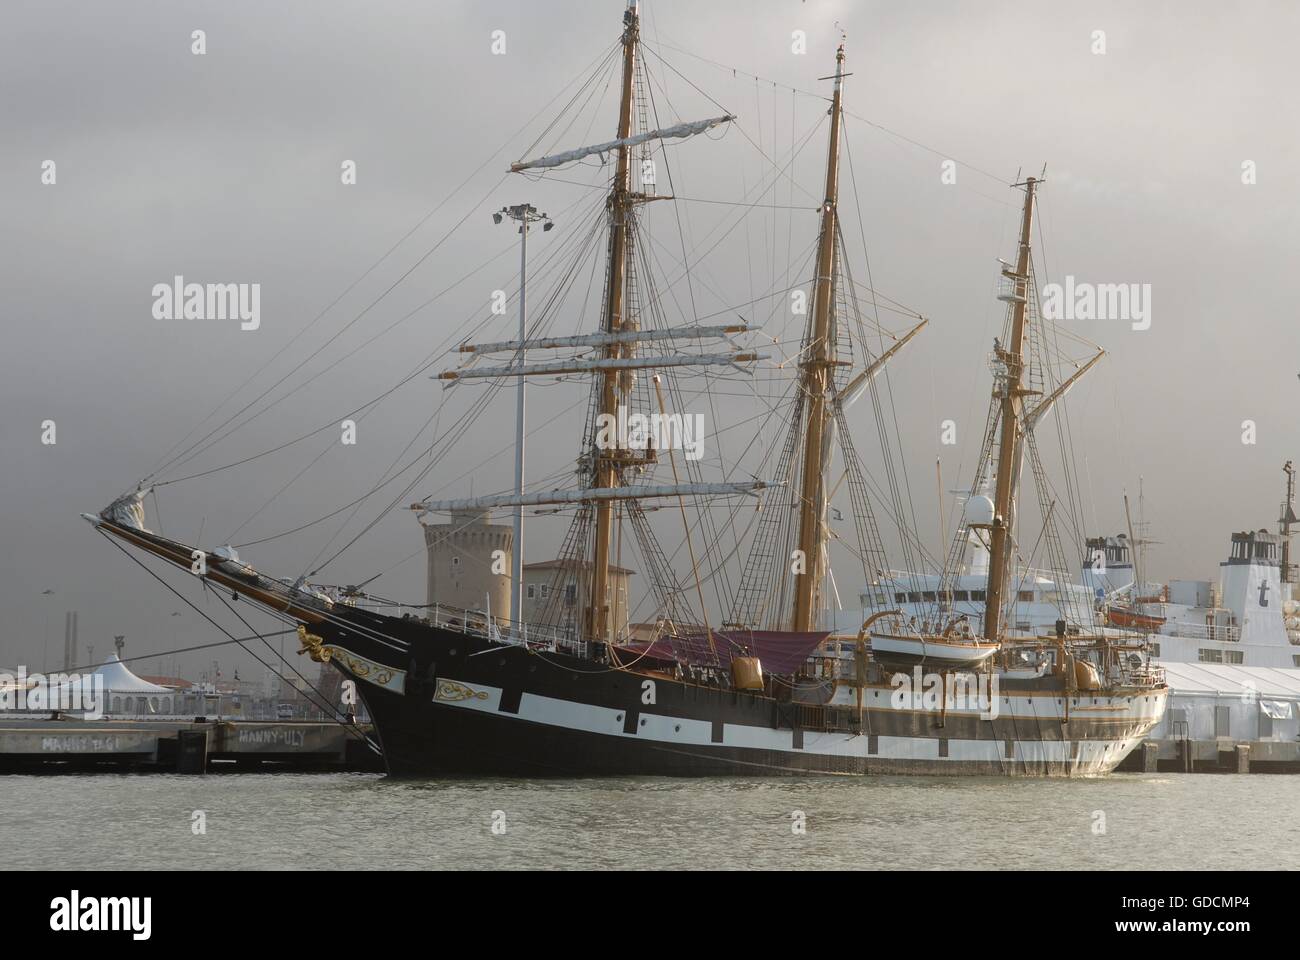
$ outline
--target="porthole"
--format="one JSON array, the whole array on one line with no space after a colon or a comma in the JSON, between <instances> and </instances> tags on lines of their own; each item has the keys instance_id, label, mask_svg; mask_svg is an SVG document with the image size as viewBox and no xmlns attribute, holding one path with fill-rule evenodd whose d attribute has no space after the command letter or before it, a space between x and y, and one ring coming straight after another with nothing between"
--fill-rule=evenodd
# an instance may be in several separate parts
<instances>
[{"instance_id":1,"label":"porthole","mask_svg":"<svg viewBox=\"0 0 1300 960\"><path fill-rule=\"evenodd\" d=\"M620 713L616 715L616 722L622 722L624 718L624 715Z\"/></svg>"}]
</instances>

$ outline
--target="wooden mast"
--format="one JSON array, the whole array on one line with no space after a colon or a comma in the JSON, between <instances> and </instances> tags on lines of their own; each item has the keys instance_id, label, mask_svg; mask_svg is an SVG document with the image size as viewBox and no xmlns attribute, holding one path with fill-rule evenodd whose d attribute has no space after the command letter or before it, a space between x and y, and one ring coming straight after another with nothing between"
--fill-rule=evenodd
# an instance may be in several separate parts
<instances>
[{"instance_id":1,"label":"wooden mast","mask_svg":"<svg viewBox=\"0 0 1300 960\"><path fill-rule=\"evenodd\" d=\"M996 360L1005 368L1005 375L995 378L994 391L1001 404L1000 426L993 519L990 541L990 558L983 634L990 640L998 641L1002 626L1001 619L1010 574L1018 479L1025 438L1024 397L1030 392L1023 386L1024 340L1028 299L1031 294L1029 280L1031 261L1031 231L1037 180L1030 176L1025 182L1025 195L1018 258L1014 274L1004 268L1003 274L1014 283L1010 343L995 350Z\"/></svg>"},{"instance_id":2,"label":"wooden mast","mask_svg":"<svg viewBox=\"0 0 1300 960\"><path fill-rule=\"evenodd\" d=\"M630 188L630 161L632 147L625 144L618 147L616 172L608 204L610 213L609 264L606 311L602 326L605 333L615 334L627 329L625 311L625 286L628 239L633 206ZM595 503L596 525L589 604L586 613L586 633L595 639L607 640L610 632L609 571L613 521L613 503L609 499ZM632 132L635 53L639 37L639 18L637 0L630 0L624 15L622 93L617 137L621 140L630 137ZM611 488L619 485L621 470L619 458L622 452L615 445L613 449L594 448L595 467L592 487ZM620 397L620 373L614 369L601 373L600 413L616 418ZM602 353L607 360L623 356L622 344L608 344Z\"/></svg>"},{"instance_id":3,"label":"wooden mast","mask_svg":"<svg viewBox=\"0 0 1300 960\"><path fill-rule=\"evenodd\" d=\"M829 389L835 349L832 313L835 286L838 173L842 102L844 47L842 43L837 49L827 164L825 198L822 208L821 228L809 336L806 342L800 387L808 407L804 444L799 507L798 550L802 566L797 568L794 584L794 605L791 628L794 632L814 630L825 539L825 516L824 439L831 416Z\"/></svg>"}]
</instances>

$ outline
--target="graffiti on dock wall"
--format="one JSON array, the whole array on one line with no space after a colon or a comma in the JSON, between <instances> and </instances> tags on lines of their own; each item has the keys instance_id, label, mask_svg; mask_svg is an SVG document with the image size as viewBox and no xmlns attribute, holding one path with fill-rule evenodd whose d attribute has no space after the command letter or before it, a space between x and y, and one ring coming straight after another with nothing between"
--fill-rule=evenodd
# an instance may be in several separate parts
<instances>
[{"instance_id":1,"label":"graffiti on dock wall","mask_svg":"<svg viewBox=\"0 0 1300 960\"><path fill-rule=\"evenodd\" d=\"M238 730L237 742L241 744L264 744L282 746L293 748L305 746L305 732L301 730L272 727L262 727L247 729L242 728Z\"/></svg>"},{"instance_id":2,"label":"graffiti on dock wall","mask_svg":"<svg viewBox=\"0 0 1300 960\"><path fill-rule=\"evenodd\" d=\"M55 735L41 737L41 752L94 753L92 752L116 752L123 746L118 736Z\"/></svg>"}]
</instances>

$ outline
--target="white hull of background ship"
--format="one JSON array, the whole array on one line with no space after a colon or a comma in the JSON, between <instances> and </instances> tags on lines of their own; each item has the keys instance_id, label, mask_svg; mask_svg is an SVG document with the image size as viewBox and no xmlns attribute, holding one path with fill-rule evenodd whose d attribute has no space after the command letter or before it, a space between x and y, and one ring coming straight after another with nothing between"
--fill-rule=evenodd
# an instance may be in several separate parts
<instances>
[{"instance_id":1,"label":"white hull of background ship","mask_svg":"<svg viewBox=\"0 0 1300 960\"><path fill-rule=\"evenodd\" d=\"M251 630L230 600L238 597L297 629L303 652L340 670L365 700L389 771L398 775L754 775L837 774L1086 775L1108 773L1137 745L1163 713L1167 690L1134 643L1129 650L1065 627L1048 636L1017 637L1004 629L1002 616L1013 548L1019 467L1033 424L1071 381L1027 411L1026 336L1033 285L1029 241L1037 180L1026 180L1018 263L1003 270L1015 294L1007 299L1006 346L996 350L990 441L996 441L997 493L984 529L991 558L983 636L974 636L964 618L938 609L924 624L897 611L876 514L882 507L895 522L911 570L916 536L902 520L901 488L873 504L869 478L853 447L846 410L867 391L878 408L877 376L925 320L875 352L869 348L840 228L839 177L845 72L842 44L833 77L825 185L805 325L787 403L780 406L785 440L764 456L773 481L706 482L693 462L682 479L672 450L596 441L598 424L614 421L624 407L667 414L664 386L680 410L677 372L747 369L766 356L738 347L719 353L685 352L676 344L744 335L749 327L670 326L659 312L638 211L648 202L674 199L633 189L632 176L666 140L688 138L732 122L733 115L666 125L651 122L638 10L630 4L615 55L623 79L616 139L512 165L512 171L550 172L595 156L611 158L615 169L602 216L607 265L598 332L547 338L523 327L519 341L459 347L472 360L441 379L520 385L517 488L502 495L414 504L421 514L541 507L575 511L549 606L532 622L432 603L397 616L359 588L333 589L264 576L226 547L211 552L148 531L145 522L146 481L90 520L103 534L189 571ZM574 489L524 492L522 382L533 373L591 376L591 400ZM744 572L721 627L710 625L702 567L714 561L707 507L692 529L686 504L758 496L762 510L743 557ZM871 603L862 627L840 636L828 614L833 552L827 511L845 487ZM621 622L611 572L622 549L624 522L640 547L658 606L653 636L633 636ZM654 542L641 504L649 500L680 513L690 570L680 577ZM555 615L565 570L579 572L581 618L576 624ZM585 354L529 366L524 353L561 348ZM474 365L492 351L515 357L505 368ZM826 655L829 642L851 651L848 657ZM843 463L839 482L830 469L836 450ZM886 469L895 449L881 440Z\"/></svg>"}]
</instances>

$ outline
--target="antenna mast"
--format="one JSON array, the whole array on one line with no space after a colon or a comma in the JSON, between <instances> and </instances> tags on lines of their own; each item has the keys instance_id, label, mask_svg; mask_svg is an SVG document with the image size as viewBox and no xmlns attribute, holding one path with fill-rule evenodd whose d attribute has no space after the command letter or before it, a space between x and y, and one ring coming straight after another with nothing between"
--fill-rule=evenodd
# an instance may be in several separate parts
<instances>
[{"instance_id":1,"label":"antenna mast","mask_svg":"<svg viewBox=\"0 0 1300 960\"><path fill-rule=\"evenodd\" d=\"M1290 539L1292 535L1292 525L1300 521L1294 511L1296 471L1292 461L1288 460L1282 469L1286 477L1286 490L1279 521L1279 532L1282 538L1281 553L1281 583L1294 583L1294 566L1290 560Z\"/></svg>"}]
</instances>

